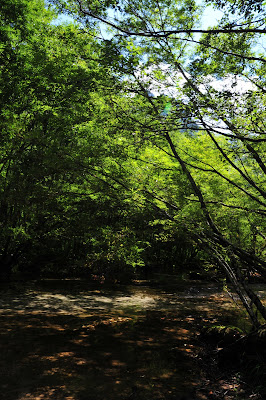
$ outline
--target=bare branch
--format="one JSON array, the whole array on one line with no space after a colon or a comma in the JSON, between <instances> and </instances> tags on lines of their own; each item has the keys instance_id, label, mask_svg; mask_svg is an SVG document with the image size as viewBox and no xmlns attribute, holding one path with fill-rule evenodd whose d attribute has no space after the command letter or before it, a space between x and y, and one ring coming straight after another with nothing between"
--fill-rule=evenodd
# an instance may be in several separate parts
<instances>
[{"instance_id":1,"label":"bare branch","mask_svg":"<svg viewBox=\"0 0 266 400\"><path fill-rule=\"evenodd\" d=\"M205 29L181 29L171 30L145 31L136 32L123 28L107 19L101 16L94 13L88 9L84 9L81 0L77 0L79 5L80 13L84 15L92 18L101 22L111 27L125 35L130 36L144 37L148 37L167 38L173 35L187 33L187 34L198 33L206 33L214 35L221 33L228 34L251 33L266 34L266 28L241 28L237 29L227 28Z\"/></svg>"}]
</instances>

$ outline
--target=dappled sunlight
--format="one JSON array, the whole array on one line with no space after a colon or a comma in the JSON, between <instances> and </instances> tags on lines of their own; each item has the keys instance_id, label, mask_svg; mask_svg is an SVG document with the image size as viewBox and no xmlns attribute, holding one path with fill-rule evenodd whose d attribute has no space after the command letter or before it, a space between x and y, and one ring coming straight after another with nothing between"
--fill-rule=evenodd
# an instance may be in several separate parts
<instances>
[{"instance_id":1,"label":"dappled sunlight","mask_svg":"<svg viewBox=\"0 0 266 400\"><path fill-rule=\"evenodd\" d=\"M1 300L3 307L0 317L1 354L0 371L5 383L0 385L5 400L34 400L38 399L57 400L126 400L134 397L142 400L179 399L183 394L190 395L192 399L208 400L208 385L198 362L200 347L198 327L219 320L239 323L238 309L226 294L214 287L210 290L202 287L194 298L187 295L187 287L175 292L155 288L144 288L126 287L123 294L122 288L113 291L108 289L96 290L64 292L59 290L38 289L27 291L26 286L24 291L6 296L2 291ZM223 381L218 388L225 393L228 382ZM32 304L27 308L23 308L26 304Z\"/></svg>"},{"instance_id":2,"label":"dappled sunlight","mask_svg":"<svg viewBox=\"0 0 266 400\"><path fill-rule=\"evenodd\" d=\"M169 357L173 344L178 345L178 329L170 328L165 330L161 324L170 323L170 318L162 320L160 312L158 315L146 316L135 320L114 314L111 318L104 314L95 314L95 328L91 329L93 322L90 316L90 325L84 320L80 320L80 329L70 330L71 326L77 326L77 321L70 319L66 316L34 316L35 324L27 316L1 317L6 325L13 324L12 336L14 343L22 349L19 354L11 350L3 356L8 366L11 360L16 360L16 365L10 373L15 381L20 374L21 384L17 384L17 390L12 394L10 383L6 389L5 399L10 400L38 399L67 399L67 390L71 391L72 399L79 400L82 392L93 394L92 399L105 398L116 399L123 399L131 395L134 389L146 399L151 392L158 396L164 396L166 388L164 382L168 382L167 387L177 386L175 381L182 380L181 389L185 391L187 386L179 368L174 368L174 363ZM47 340L46 336L42 334L42 329L53 326L57 328L60 323L65 330L54 329L53 335ZM3 343L9 341L2 328ZM31 340L25 342L23 334L25 331ZM29 385L28 392L23 389L24 384ZM67 382L66 389L58 384ZM88 328L90 335L82 335ZM51 378L56 384L56 389L51 384ZM89 343L89 347L84 346L82 342ZM20 323L15 325L17 318ZM47 387L43 384L49 382ZM38 325L39 332L35 329ZM57 324L53 323L57 318ZM182 366L184 360L180 360Z\"/></svg>"},{"instance_id":3,"label":"dappled sunlight","mask_svg":"<svg viewBox=\"0 0 266 400\"><path fill-rule=\"evenodd\" d=\"M65 390L66 392L66 388L65 386L61 386L51 387L47 386L49 387L43 387L38 389L36 392L32 393L27 393L21 394L23 395L17 399L20 400L47 400L51 399L68 400L76 400L76 398L72 396L64 396Z\"/></svg>"},{"instance_id":4,"label":"dappled sunlight","mask_svg":"<svg viewBox=\"0 0 266 400\"><path fill-rule=\"evenodd\" d=\"M198 285L196 289L188 285L172 290L168 291L146 287L121 287L121 289L111 290L105 289L97 290L89 288L80 287L74 283L71 292L65 293L60 287L47 290L37 285L32 288L26 287L22 290L18 292L9 289L0 291L0 314L12 314L15 312L23 314L32 314L49 313L73 315L89 315L96 310L105 310L109 312L112 310L123 310L129 314L143 312L143 310L174 310L182 312L191 308L200 312L206 312L211 308L231 308L234 306L229 296L215 285L211 284ZM263 297L264 293L262 289L258 294Z\"/></svg>"}]
</instances>

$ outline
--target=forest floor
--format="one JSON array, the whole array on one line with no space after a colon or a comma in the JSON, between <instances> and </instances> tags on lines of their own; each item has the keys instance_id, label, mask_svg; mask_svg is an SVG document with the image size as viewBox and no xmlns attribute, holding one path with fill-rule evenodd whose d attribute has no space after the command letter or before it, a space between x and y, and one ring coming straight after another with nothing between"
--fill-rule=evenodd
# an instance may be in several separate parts
<instances>
[{"instance_id":1,"label":"forest floor","mask_svg":"<svg viewBox=\"0 0 266 400\"><path fill-rule=\"evenodd\" d=\"M149 400L207 400L211 399L236 400L256 400L261 398L242 382L237 372L228 374L217 369L210 358L204 358L205 347L200 338L200 327L216 322L217 311L225 299L214 294L210 296L213 307L198 298L197 302L198 306L191 310L190 306L184 309L160 309L148 305L147 292L142 296L144 300L143 307L98 307L87 309L69 308L65 310L62 306L62 299L66 294L61 295L61 302L57 299L61 306L56 309L56 293L35 292L31 288L30 296L38 299L38 306L29 307L27 300L29 293L22 290L19 297L14 296L14 290L2 292L2 311L0 315L0 398L4 400ZM102 296L101 291L93 291L107 304L107 295ZM125 300L130 303L128 294Z\"/></svg>"}]
</instances>

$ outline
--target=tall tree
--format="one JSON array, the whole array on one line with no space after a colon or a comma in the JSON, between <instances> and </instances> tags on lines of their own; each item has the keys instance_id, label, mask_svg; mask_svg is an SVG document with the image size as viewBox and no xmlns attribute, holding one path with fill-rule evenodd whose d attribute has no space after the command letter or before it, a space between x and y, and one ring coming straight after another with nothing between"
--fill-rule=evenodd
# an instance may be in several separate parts
<instances>
[{"instance_id":1,"label":"tall tree","mask_svg":"<svg viewBox=\"0 0 266 400\"><path fill-rule=\"evenodd\" d=\"M194 233L210 252L215 260L223 269L235 287L255 326L259 323L253 307L259 310L262 317L266 319L266 311L259 299L246 283L245 274L255 270L265 276L265 263L261 239L265 238L264 228L265 204L265 134L264 130L265 96L264 84L265 78L265 59L258 46L259 40L265 33L265 10L261 2L249 4L251 13L242 2L210 2L225 14L215 26L201 26L200 17L204 8L192 0L176 1L154 1L138 0L130 2L110 1L96 2L78 0L70 2L64 1L63 6L87 24L94 27L102 37L102 48L112 50L112 68L122 77L126 95L123 101L112 100L119 126L123 125L122 119L127 121L125 130L136 138L163 152L176 162L190 189L190 194L185 193L191 215L184 223L184 230L193 227ZM176 220L179 215L177 201L169 202L169 192L149 190L145 187L142 191L158 206L158 201L167 206L166 215ZM175 187L179 175L174 175L170 186ZM59 0L53 3L62 5Z\"/></svg>"},{"instance_id":2,"label":"tall tree","mask_svg":"<svg viewBox=\"0 0 266 400\"><path fill-rule=\"evenodd\" d=\"M32 273L44 264L63 265L77 262L91 250L91 228L97 220L99 225L104 224L102 216L108 208L115 208L120 200L115 191L116 179L120 172L112 159L118 151L113 142L105 133L105 94L116 84L106 65L99 64L99 52L95 41L90 34L76 24L58 25L53 22L57 16L53 11L46 9L43 1L18 0L13 4L1 2L2 30L1 41L1 130L0 173L1 241L0 252L2 273L8 275L13 268L19 265L25 273L26 267Z\"/></svg>"}]
</instances>

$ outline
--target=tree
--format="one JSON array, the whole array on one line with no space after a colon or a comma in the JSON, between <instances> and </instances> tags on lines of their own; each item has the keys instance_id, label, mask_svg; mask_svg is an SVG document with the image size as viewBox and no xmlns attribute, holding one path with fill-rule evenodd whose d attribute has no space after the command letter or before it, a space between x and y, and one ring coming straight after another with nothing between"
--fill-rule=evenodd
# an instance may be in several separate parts
<instances>
[{"instance_id":1,"label":"tree","mask_svg":"<svg viewBox=\"0 0 266 400\"><path fill-rule=\"evenodd\" d=\"M117 166L110 156L114 156L114 143L105 135L103 123L104 101L105 91L114 86L114 81L106 66L99 64L96 45L90 35L74 24L58 26L52 23L57 14L46 9L43 1L26 1L21 0L12 5L8 2L1 3L2 26L1 97L1 190L0 194L1 208L1 253L2 274L9 275L12 269L19 267L23 272L38 273L44 264L60 270L63 266L78 263L82 256L85 260L91 246L86 242L93 224L102 219L102 214L109 208L116 208L120 200L114 192ZM109 180L106 170L113 171L113 178Z\"/></svg>"},{"instance_id":2,"label":"tree","mask_svg":"<svg viewBox=\"0 0 266 400\"><path fill-rule=\"evenodd\" d=\"M201 7L191 0L172 2L166 0L151 2L144 0L127 3L117 1L94 2L76 1L63 3L72 5L72 10L80 19L100 32L104 25L109 28L109 38L103 40L103 49L106 45L113 50L113 68L123 79L124 90L128 93L122 100L113 102L118 127L126 120L126 138L138 135L141 141L165 153L179 165L179 173L190 189L190 194L185 195L189 206L179 210L176 197L169 200L169 191L142 189L142 195L151 200L156 208L159 202L165 206L159 206L170 219L176 220L184 213L183 229L190 230L211 253L217 264L221 266L235 287L255 326L259 324L253 306L266 318L266 311L259 299L246 283L246 273L256 271L265 276L265 264L261 239L265 237L264 230L265 202L265 142L264 133L265 93L264 89L265 73L265 60L256 46L258 37L266 32L264 24L264 8L261 2L253 3L251 13L247 12L248 8L241 2L213 2L215 6L224 10L224 16L217 25L206 28L200 25ZM189 129L189 135L184 135L189 119L196 128ZM171 183L171 188L178 186L178 174ZM172 104L172 111L165 111L167 102ZM239 86L246 86L250 82L249 88L240 90ZM219 82L228 85L224 88L218 87ZM171 93L169 86L179 86ZM235 215L232 221L232 209ZM151 96L152 91L158 92Z\"/></svg>"},{"instance_id":3,"label":"tree","mask_svg":"<svg viewBox=\"0 0 266 400\"><path fill-rule=\"evenodd\" d=\"M132 2L104 1L54 0L52 8L42 1L17 0L12 8L5 0L1 6L1 103L2 107L1 136L1 257L4 273L8 274L15 266L32 272L35 265L45 264L54 271L75 264L115 275L117 267L125 271L142 266L149 258L146 248L153 250L159 241L163 255L164 243L170 244L173 254L187 261L194 257L194 249L205 249L211 259L223 269L234 286L255 326L259 325L256 309L265 320L266 311L259 299L247 284L248 275L255 272L265 276L265 222L265 136L264 127L265 105L265 60L258 47L258 37L265 33L263 7L259 1L252 6L252 13L240 2L212 2L225 12L217 26L202 27L200 19L204 8L191 0L178 2L137 0ZM65 25L55 25L56 10L66 12L74 16L78 22ZM173 246L173 238L179 242L179 246ZM154 250L155 259L163 260Z\"/></svg>"}]
</instances>

